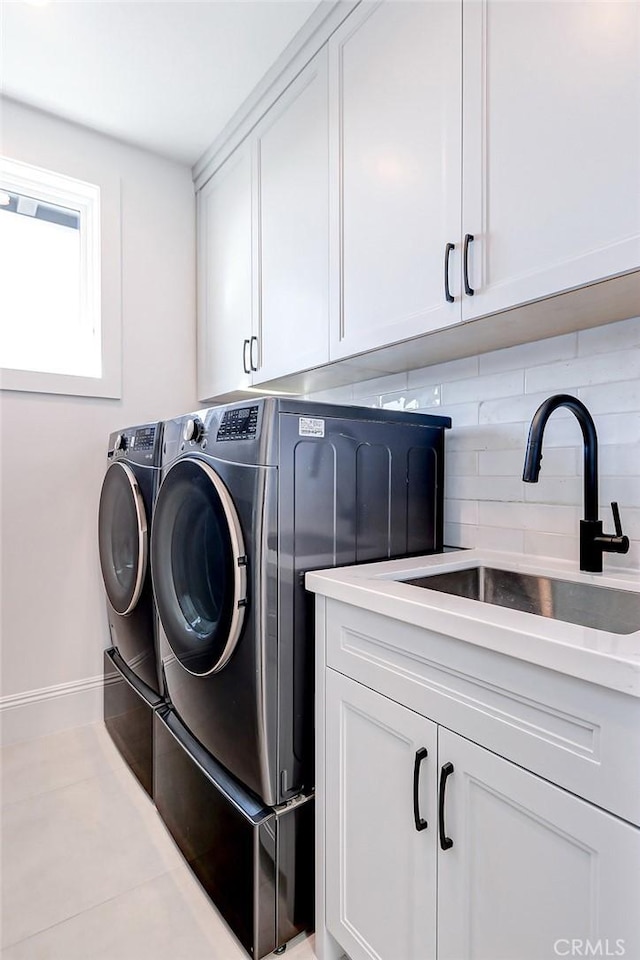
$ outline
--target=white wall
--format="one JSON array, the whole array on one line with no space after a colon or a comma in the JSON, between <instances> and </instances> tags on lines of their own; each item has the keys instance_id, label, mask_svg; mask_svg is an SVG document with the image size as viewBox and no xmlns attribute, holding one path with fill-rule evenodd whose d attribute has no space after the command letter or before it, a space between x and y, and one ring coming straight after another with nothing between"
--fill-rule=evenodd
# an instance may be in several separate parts
<instances>
[{"instance_id":1,"label":"white wall","mask_svg":"<svg viewBox=\"0 0 640 960\"><path fill-rule=\"evenodd\" d=\"M78 164L88 171L116 171L121 178L123 377L122 399L110 400L3 391L1 397L2 665L3 669L2 706L3 735L6 740L41 735L51 729L88 722L101 716L102 651L109 641L97 550L97 509L109 433L117 428L177 414L195 407L195 206L190 169L68 123L6 101L2 105L2 152L11 157L79 177Z\"/></svg>"},{"instance_id":2,"label":"white wall","mask_svg":"<svg viewBox=\"0 0 640 960\"><path fill-rule=\"evenodd\" d=\"M559 392L580 397L593 415L599 439L600 514L607 532L614 531L609 502L618 500L625 532L632 539L630 552L624 556L605 554L604 568L628 567L640 571L640 317L576 333L311 395L318 399L406 409L451 416L453 425L446 438L445 542L462 547L478 546L578 561L578 527L583 501L581 430L573 414L560 409L551 416L544 437L542 467L538 484L524 484L521 479L528 428L534 412L544 399Z\"/></svg>"}]
</instances>

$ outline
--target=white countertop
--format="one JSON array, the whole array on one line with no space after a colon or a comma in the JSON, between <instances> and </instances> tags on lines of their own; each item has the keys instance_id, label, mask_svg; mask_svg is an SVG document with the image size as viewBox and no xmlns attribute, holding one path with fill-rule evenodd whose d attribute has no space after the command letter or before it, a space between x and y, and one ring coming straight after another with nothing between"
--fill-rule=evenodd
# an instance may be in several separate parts
<instances>
[{"instance_id":1,"label":"white countertop","mask_svg":"<svg viewBox=\"0 0 640 960\"><path fill-rule=\"evenodd\" d=\"M315 593L551 669L635 696L640 698L640 624L634 633L623 635L577 625L487 603L406 584L403 580L480 565L640 593L640 574L633 572L592 574L580 572L574 563L546 558L532 558L525 555L474 549L415 558L379 562L306 573L306 588Z\"/></svg>"}]
</instances>

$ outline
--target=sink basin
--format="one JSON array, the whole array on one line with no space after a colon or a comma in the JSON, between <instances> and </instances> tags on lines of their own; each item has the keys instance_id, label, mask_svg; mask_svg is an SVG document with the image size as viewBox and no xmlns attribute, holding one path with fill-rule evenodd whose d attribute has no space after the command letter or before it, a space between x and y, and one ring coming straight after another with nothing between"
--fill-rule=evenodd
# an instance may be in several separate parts
<instances>
[{"instance_id":1,"label":"sink basin","mask_svg":"<svg viewBox=\"0 0 640 960\"><path fill-rule=\"evenodd\" d=\"M408 584L482 602L489 603L545 617L618 634L630 634L640 630L640 594L582 582L575 582L518 572L501 570L479 565L468 568L402 581Z\"/></svg>"}]
</instances>

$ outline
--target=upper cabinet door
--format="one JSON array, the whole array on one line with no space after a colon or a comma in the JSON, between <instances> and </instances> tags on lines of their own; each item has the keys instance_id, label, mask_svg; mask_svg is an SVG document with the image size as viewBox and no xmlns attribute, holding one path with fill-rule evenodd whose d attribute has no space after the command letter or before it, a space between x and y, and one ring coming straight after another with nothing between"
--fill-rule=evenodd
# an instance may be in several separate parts
<instances>
[{"instance_id":1,"label":"upper cabinet door","mask_svg":"<svg viewBox=\"0 0 640 960\"><path fill-rule=\"evenodd\" d=\"M249 350L252 331L252 216L251 159L250 144L244 143L237 149L199 192L197 201L198 241L198 399L203 400L244 389L251 384Z\"/></svg>"},{"instance_id":2,"label":"upper cabinet door","mask_svg":"<svg viewBox=\"0 0 640 960\"><path fill-rule=\"evenodd\" d=\"M256 279L259 295L258 349L253 351L254 383L317 366L329 360L328 277L329 250L328 163L328 96L327 51L325 47L307 66L271 109L258 128L256 139L255 207L258 212L256 257L261 269Z\"/></svg>"},{"instance_id":3,"label":"upper cabinet door","mask_svg":"<svg viewBox=\"0 0 640 960\"><path fill-rule=\"evenodd\" d=\"M329 40L331 99L332 231L331 358L343 357L444 327L460 319L459 254L461 191L461 2L405 2L388 0L381 3L362 2ZM449 258L451 292L457 303L445 299L444 266L447 243L456 245Z\"/></svg>"},{"instance_id":4,"label":"upper cabinet door","mask_svg":"<svg viewBox=\"0 0 640 960\"><path fill-rule=\"evenodd\" d=\"M463 297L463 318L469 319L640 267L640 4L613 0L578 0L574 2L515 0L464 0L464 110L463 231L475 238L469 244L470 285L475 295Z\"/></svg>"}]
</instances>

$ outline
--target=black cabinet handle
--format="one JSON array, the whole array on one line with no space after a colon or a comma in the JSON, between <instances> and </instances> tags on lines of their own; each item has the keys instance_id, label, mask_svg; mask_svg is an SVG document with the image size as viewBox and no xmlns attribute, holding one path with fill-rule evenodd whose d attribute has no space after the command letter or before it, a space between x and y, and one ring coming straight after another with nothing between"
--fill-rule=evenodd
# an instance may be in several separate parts
<instances>
[{"instance_id":1,"label":"black cabinet handle","mask_svg":"<svg viewBox=\"0 0 640 960\"><path fill-rule=\"evenodd\" d=\"M470 244L474 239L474 235L470 234L466 234L464 239L463 262L463 276L465 293L470 296L474 296L474 289L470 286L469 279L468 263L469 255L469 248Z\"/></svg>"},{"instance_id":2,"label":"black cabinet handle","mask_svg":"<svg viewBox=\"0 0 640 960\"><path fill-rule=\"evenodd\" d=\"M253 351L254 347L254 342L257 347L258 341L258 336L251 336L250 346L249 359L251 371L257 372L258 368L254 361L254 355Z\"/></svg>"},{"instance_id":3,"label":"black cabinet handle","mask_svg":"<svg viewBox=\"0 0 640 960\"><path fill-rule=\"evenodd\" d=\"M447 243L445 248L444 269L444 281L445 297L446 301L451 303L454 302L454 298L450 291L449 284L449 260L451 251L455 249L455 245L451 243Z\"/></svg>"},{"instance_id":4,"label":"black cabinet handle","mask_svg":"<svg viewBox=\"0 0 640 960\"><path fill-rule=\"evenodd\" d=\"M452 763L448 762L442 766L441 771L439 789L439 810L438 814L439 822L439 835L440 845L443 850L450 849L453 845L453 840L446 836L444 813L446 783L448 778L454 771L454 767Z\"/></svg>"},{"instance_id":5,"label":"black cabinet handle","mask_svg":"<svg viewBox=\"0 0 640 960\"><path fill-rule=\"evenodd\" d=\"M421 831L426 829L428 825L427 821L420 816L419 801L419 790L420 770L422 761L428 756L428 752L426 748L422 747L416 751L414 763L413 788L413 802L415 826L417 831Z\"/></svg>"},{"instance_id":6,"label":"black cabinet handle","mask_svg":"<svg viewBox=\"0 0 640 960\"><path fill-rule=\"evenodd\" d=\"M243 368L245 374L250 374L251 371L247 364L247 349L250 343L249 339L244 339L243 344Z\"/></svg>"}]
</instances>

